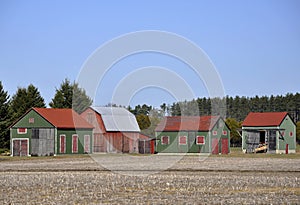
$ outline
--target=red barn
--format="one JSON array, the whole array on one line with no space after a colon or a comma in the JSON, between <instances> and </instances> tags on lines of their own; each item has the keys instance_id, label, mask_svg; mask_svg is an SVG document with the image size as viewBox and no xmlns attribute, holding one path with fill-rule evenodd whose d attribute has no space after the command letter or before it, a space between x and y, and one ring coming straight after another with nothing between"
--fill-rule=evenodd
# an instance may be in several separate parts
<instances>
[{"instance_id":1,"label":"red barn","mask_svg":"<svg viewBox=\"0 0 300 205\"><path fill-rule=\"evenodd\" d=\"M123 153L138 153L138 140L140 136L140 130L138 124L134 115L124 108L116 107L90 107L80 115L95 127L93 131L93 152Z\"/></svg>"}]
</instances>

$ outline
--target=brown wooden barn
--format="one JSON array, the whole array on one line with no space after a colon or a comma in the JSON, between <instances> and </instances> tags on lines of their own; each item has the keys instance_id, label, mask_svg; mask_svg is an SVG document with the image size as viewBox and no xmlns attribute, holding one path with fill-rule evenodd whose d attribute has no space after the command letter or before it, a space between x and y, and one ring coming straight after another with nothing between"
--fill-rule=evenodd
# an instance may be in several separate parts
<instances>
[{"instance_id":1,"label":"brown wooden barn","mask_svg":"<svg viewBox=\"0 0 300 205\"><path fill-rule=\"evenodd\" d=\"M140 130L138 124L134 115L124 108L116 107L90 107L80 115L95 127L93 131L93 152L124 153L139 153L138 147L139 147Z\"/></svg>"}]
</instances>

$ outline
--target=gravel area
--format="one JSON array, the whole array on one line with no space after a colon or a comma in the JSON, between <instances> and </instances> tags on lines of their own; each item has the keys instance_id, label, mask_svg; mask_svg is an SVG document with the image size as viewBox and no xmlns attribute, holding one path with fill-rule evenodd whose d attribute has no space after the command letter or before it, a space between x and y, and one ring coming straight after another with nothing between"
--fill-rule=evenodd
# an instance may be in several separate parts
<instances>
[{"instance_id":1,"label":"gravel area","mask_svg":"<svg viewBox=\"0 0 300 205\"><path fill-rule=\"evenodd\" d=\"M171 166L168 170L152 172L147 175L140 176L136 173L147 170L147 165L151 159L139 156L131 162L139 162L138 170L133 169L129 170L128 167L115 165L119 170L110 171L101 166L92 159L87 157L79 158L47 158L43 159L0 161L0 204L300 204L300 159L254 158L239 158L211 157L204 160L196 156L187 156ZM124 156L113 155L102 156L109 162L114 161L119 165ZM171 156L155 156L160 158L159 163L169 160ZM126 171L124 176L117 171Z\"/></svg>"}]
</instances>

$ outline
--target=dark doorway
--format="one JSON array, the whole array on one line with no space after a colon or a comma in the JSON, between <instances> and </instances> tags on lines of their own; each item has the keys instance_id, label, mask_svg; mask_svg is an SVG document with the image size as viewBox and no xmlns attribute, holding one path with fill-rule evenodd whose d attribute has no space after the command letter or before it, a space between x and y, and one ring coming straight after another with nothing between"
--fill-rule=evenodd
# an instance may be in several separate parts
<instances>
[{"instance_id":1,"label":"dark doorway","mask_svg":"<svg viewBox=\"0 0 300 205\"><path fill-rule=\"evenodd\" d=\"M266 140L265 141L266 137L265 138L266 134L266 131L259 131L260 135L260 142L259 140L260 144L264 144Z\"/></svg>"},{"instance_id":2,"label":"dark doorway","mask_svg":"<svg viewBox=\"0 0 300 205\"><path fill-rule=\"evenodd\" d=\"M274 130L270 130L269 133L269 139L268 144L269 142L268 147L268 152L275 152L276 150L276 131Z\"/></svg>"}]
</instances>

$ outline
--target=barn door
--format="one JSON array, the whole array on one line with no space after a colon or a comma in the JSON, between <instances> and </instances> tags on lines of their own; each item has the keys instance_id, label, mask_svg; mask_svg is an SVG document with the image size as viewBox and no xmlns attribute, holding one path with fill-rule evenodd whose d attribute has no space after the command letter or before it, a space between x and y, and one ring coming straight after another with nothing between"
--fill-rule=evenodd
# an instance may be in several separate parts
<instances>
[{"instance_id":1,"label":"barn door","mask_svg":"<svg viewBox=\"0 0 300 205\"><path fill-rule=\"evenodd\" d=\"M66 136L64 135L60 135L60 153L65 153L66 151Z\"/></svg>"},{"instance_id":2,"label":"barn door","mask_svg":"<svg viewBox=\"0 0 300 205\"><path fill-rule=\"evenodd\" d=\"M13 156L28 156L28 139L19 139L17 140L13 140Z\"/></svg>"},{"instance_id":3,"label":"barn door","mask_svg":"<svg viewBox=\"0 0 300 205\"><path fill-rule=\"evenodd\" d=\"M129 153L129 141L130 139L124 135L122 135L122 152L125 153Z\"/></svg>"},{"instance_id":4,"label":"barn door","mask_svg":"<svg viewBox=\"0 0 300 205\"><path fill-rule=\"evenodd\" d=\"M86 153L90 153L90 135L84 135L84 152Z\"/></svg>"},{"instance_id":5,"label":"barn door","mask_svg":"<svg viewBox=\"0 0 300 205\"><path fill-rule=\"evenodd\" d=\"M228 146L228 138L222 138L221 142L222 144L222 149L221 153L224 154L228 154L229 153Z\"/></svg>"},{"instance_id":6,"label":"barn door","mask_svg":"<svg viewBox=\"0 0 300 205\"><path fill-rule=\"evenodd\" d=\"M72 135L72 153L78 153L78 135Z\"/></svg>"},{"instance_id":7,"label":"barn door","mask_svg":"<svg viewBox=\"0 0 300 205\"><path fill-rule=\"evenodd\" d=\"M268 133L268 139L269 137L268 142L268 152L275 152L276 150L276 131L274 130L270 130Z\"/></svg>"},{"instance_id":8,"label":"barn door","mask_svg":"<svg viewBox=\"0 0 300 205\"><path fill-rule=\"evenodd\" d=\"M217 138L213 138L212 141L212 154L218 154L219 152L219 139Z\"/></svg>"}]
</instances>

